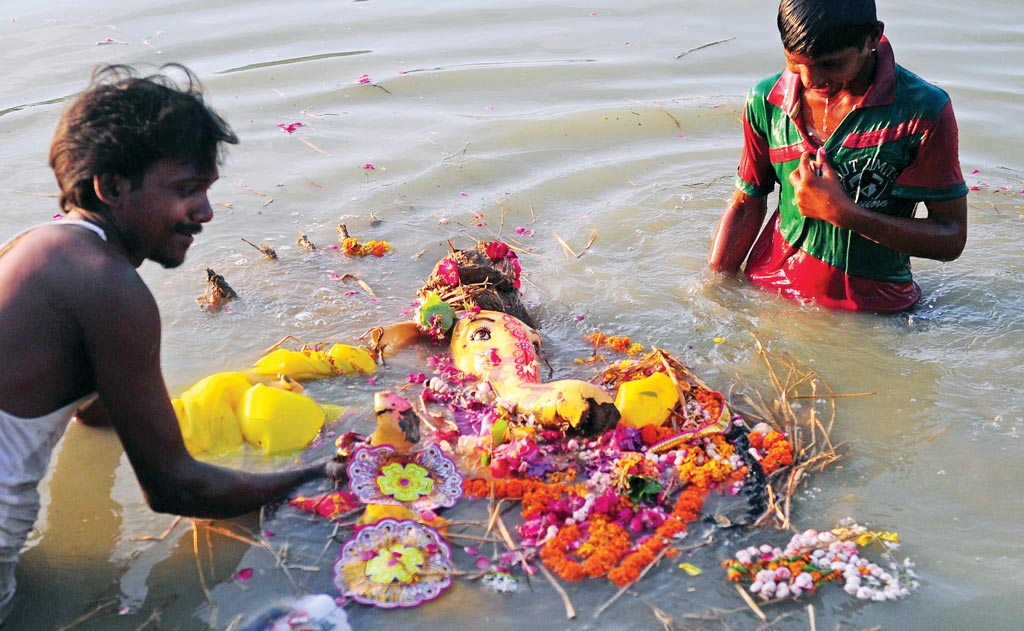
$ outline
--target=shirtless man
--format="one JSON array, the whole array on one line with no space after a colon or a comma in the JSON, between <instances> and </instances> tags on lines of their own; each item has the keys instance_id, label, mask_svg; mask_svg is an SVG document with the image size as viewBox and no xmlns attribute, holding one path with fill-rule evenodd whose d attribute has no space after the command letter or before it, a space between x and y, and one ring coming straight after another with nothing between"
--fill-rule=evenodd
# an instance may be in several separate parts
<instances>
[{"instance_id":1,"label":"shirtless man","mask_svg":"<svg viewBox=\"0 0 1024 631\"><path fill-rule=\"evenodd\" d=\"M136 270L147 258L169 268L181 265L194 237L214 215L206 193L217 177L222 144L239 142L227 124L203 103L202 90L191 73L183 68L188 84L181 89L163 74L139 79L129 67L110 67L97 72L90 87L73 101L61 118L51 148L50 159L60 190L60 206L66 218L22 232L0 248L0 622L10 610L14 592L14 567L39 510L38 484L46 471L51 452L72 417L110 424L118 435L150 507L158 512L220 519L250 512L306 481L338 475L337 467L327 462L274 473L254 474L219 467L195 460L187 453L160 367L161 324L156 302Z\"/></svg>"}]
</instances>

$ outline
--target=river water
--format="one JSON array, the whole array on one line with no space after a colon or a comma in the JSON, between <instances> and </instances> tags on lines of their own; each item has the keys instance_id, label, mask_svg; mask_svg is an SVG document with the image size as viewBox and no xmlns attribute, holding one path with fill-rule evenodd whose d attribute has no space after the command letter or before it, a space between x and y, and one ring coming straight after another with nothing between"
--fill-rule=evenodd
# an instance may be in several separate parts
<instances>
[{"instance_id":1,"label":"river water","mask_svg":"<svg viewBox=\"0 0 1024 631\"><path fill-rule=\"evenodd\" d=\"M856 603L836 587L815 597L812 624L804 602L767 609L779 629L1020 629L1018 596L1024 592L1021 461L1024 399L1024 258L1016 237L1024 219L1024 98L1024 16L1016 3L879 0L879 10L899 62L949 91L959 119L963 170L971 188L969 245L955 262L914 261L926 297L912 313L884 317L827 312L786 302L703 269L710 234L730 193L740 140L739 114L747 87L783 65L771 1L731 0L710 3L639 0L628 3L325 1L5 1L0 12L0 139L0 238L56 213L55 186L45 158L62 101L84 87L91 68L100 63L185 63L201 77L212 102L240 135L211 194L217 213L179 270L141 267L163 311L165 376L174 395L211 372L244 368L285 334L309 341L354 341L367 327L399 318L446 247L499 236L521 245L527 292L557 376L580 376L572 360L588 353L582 334L597 328L667 349L720 390L740 381L768 392L769 378L756 344L817 374L840 397L832 436L843 458L800 490L793 516L796 527L828 528L846 516L877 530L898 531L921 576L921 589L897 603ZM330 590L330 527L287 512L198 527L149 511L113 434L75 426L60 445L44 487L44 510L20 569L19 607L5 629L226 629L288 592ZM568 586L579 618L567 621L561 601L544 580L514 595L489 594L464 581L434 604L401 613L348 607L354 629L658 629L660 610L679 629L754 629L760 625L716 566L729 548L694 557L705 573L692 579L667 563L601 614L593 614L615 591L603 580ZM339 379L310 388L316 398L345 405L350 428L367 428L373 387L363 379ZM294 243L301 232L323 246L336 242L338 222L363 239L387 239L396 251L383 259L346 259L326 247L310 255ZM243 298L215 317L198 309L207 266L223 274ZM295 550L289 579L266 550L223 534L267 530L275 552ZM415 352L381 371L377 387L400 384L423 364ZM266 262L239 237L275 246L281 261ZM373 288L375 299L339 276L351 273ZM225 463L256 468L284 465L250 458ZM755 538L784 544L784 533L759 532ZM256 571L247 582L233 578L247 567ZM290 135L278 125L302 122ZM567 256L560 239L582 256Z\"/></svg>"}]
</instances>

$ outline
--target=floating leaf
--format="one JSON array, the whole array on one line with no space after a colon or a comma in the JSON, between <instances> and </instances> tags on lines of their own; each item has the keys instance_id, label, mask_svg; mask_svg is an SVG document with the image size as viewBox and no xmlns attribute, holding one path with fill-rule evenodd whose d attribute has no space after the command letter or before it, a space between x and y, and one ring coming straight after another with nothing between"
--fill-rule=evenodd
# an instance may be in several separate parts
<instances>
[{"instance_id":1,"label":"floating leaf","mask_svg":"<svg viewBox=\"0 0 1024 631\"><path fill-rule=\"evenodd\" d=\"M696 566L692 564L688 563L682 563L677 566L692 577L698 576L702 574L702 570Z\"/></svg>"}]
</instances>

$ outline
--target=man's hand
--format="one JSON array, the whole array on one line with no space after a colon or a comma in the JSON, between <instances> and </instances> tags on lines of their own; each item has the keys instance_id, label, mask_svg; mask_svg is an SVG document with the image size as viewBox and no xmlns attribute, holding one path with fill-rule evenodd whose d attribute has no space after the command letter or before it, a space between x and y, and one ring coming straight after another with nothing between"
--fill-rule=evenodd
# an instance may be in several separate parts
<instances>
[{"instance_id":1,"label":"man's hand","mask_svg":"<svg viewBox=\"0 0 1024 631\"><path fill-rule=\"evenodd\" d=\"M332 458L325 463L325 475L328 480L335 483L339 483L347 481L347 462L340 462L333 458Z\"/></svg>"},{"instance_id":2,"label":"man's hand","mask_svg":"<svg viewBox=\"0 0 1024 631\"><path fill-rule=\"evenodd\" d=\"M842 229L849 230L877 243L907 255L944 261L955 260L963 251L966 241L967 211L966 196L948 200L926 201L927 217L897 217L862 208L845 193L839 178L826 159L812 163L809 155L803 155L798 166L789 177L794 190L794 200L800 213L805 217L826 221Z\"/></svg>"},{"instance_id":3,"label":"man's hand","mask_svg":"<svg viewBox=\"0 0 1024 631\"><path fill-rule=\"evenodd\" d=\"M853 204L845 192L838 176L821 151L821 159L812 163L809 153L802 155L798 167L790 174L790 182L793 188L794 201L800 213L805 217L826 221L839 227L849 229L844 223Z\"/></svg>"}]
</instances>

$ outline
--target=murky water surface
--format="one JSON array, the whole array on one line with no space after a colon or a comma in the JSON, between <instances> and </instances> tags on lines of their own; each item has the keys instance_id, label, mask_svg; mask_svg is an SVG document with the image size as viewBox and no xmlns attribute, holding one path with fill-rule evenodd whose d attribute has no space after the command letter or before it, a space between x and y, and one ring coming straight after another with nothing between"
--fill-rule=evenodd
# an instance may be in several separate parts
<instances>
[{"instance_id":1,"label":"murky water surface","mask_svg":"<svg viewBox=\"0 0 1024 631\"><path fill-rule=\"evenodd\" d=\"M352 341L371 325L399 318L447 244L500 236L522 245L526 287L557 373L567 377L586 350L581 334L597 328L668 349L721 390L738 380L768 390L769 381L755 341L817 373L837 393L873 395L840 399L835 430L843 458L799 493L795 525L825 529L846 515L877 529L899 531L922 576L922 589L897 604L860 604L833 588L814 600L817 629L1019 629L1019 595L1024 592L1020 475L1024 369L1024 257L1017 238L1024 218L1024 165L1019 150L1024 131L1024 17L1012 2L879 1L899 62L950 91L960 124L962 164L972 190L969 246L958 261L914 263L926 297L914 313L883 317L829 313L780 301L739 282L714 279L703 268L710 234L731 189L740 140L739 113L747 87L782 64L771 1L693 2L350 2L6 1L0 14L0 59L5 70L0 108L0 237L57 211L45 153L63 100L82 88L94 64L183 62L195 70L240 138L211 194L218 214L179 270L142 267L163 311L166 378L173 394L211 372L245 367L285 334L311 341ZM56 454L38 530L22 562L20 608L6 629L226 629L282 594L330 590L330 527L287 511L201 530L148 510L113 435L74 426ZM595 619L593 612L615 592L610 583L592 582L568 587L579 618L566 621L562 602L543 580L512 596L493 595L465 582L431 605L400 613L350 608L354 629L655 629L658 609L685 629L724 629L711 607L735 629L759 626L715 565L734 548L726 541L692 559L706 571L692 579L668 563ZM361 238L388 239L397 251L383 260L348 260L327 249L310 256L294 244L299 232L324 245L336 242L339 221ZM313 385L313 396L348 406L350 427L368 428L373 387L360 379ZM229 312L212 317L197 308L208 265L224 275L244 298ZM285 574L266 550L223 535L274 529L272 545L298 567ZM378 386L396 386L422 367L423 354L412 353L381 374ZM768 609L780 629L808 629L805 604ZM239 238L272 244L282 261L265 262ZM351 272L374 289L373 300L337 278ZM580 252L594 234L597 240L580 258L567 258L558 238ZM234 459L225 463L256 468L283 465ZM240 568L256 569L249 582L231 580ZM292 135L277 125L302 122Z\"/></svg>"}]
</instances>

